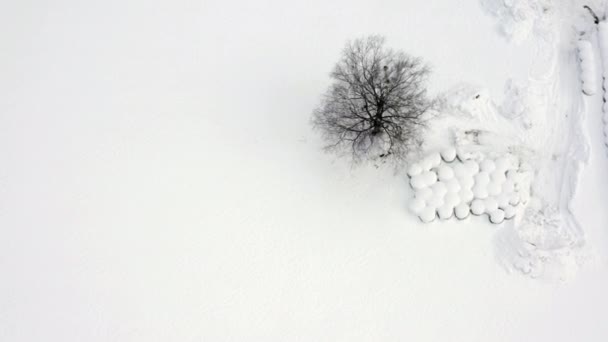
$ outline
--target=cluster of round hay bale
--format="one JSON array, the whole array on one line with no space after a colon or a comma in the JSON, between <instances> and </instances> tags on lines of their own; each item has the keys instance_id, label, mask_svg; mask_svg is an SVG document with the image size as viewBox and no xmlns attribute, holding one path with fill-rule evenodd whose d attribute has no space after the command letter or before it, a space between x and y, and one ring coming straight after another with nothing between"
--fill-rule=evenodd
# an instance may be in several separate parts
<instances>
[{"instance_id":1,"label":"cluster of round hay bale","mask_svg":"<svg viewBox=\"0 0 608 342\"><path fill-rule=\"evenodd\" d=\"M482 160L467 159L457 154L455 148L449 148L439 152L431 153L417 163L410 165L408 172L411 186L416 193L410 204L410 210L426 223L434 221L437 217L444 220L454 217L460 220L466 219L470 214L477 215L487 214L491 222L497 224L514 217L520 201L518 191L520 177L517 161L509 154L496 159L487 158Z\"/></svg>"}]
</instances>

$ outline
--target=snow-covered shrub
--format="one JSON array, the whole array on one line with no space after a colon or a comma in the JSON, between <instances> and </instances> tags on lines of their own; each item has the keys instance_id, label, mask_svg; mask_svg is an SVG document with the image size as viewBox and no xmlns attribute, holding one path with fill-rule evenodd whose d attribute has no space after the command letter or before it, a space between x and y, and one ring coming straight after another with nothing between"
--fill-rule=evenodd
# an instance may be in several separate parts
<instances>
[{"instance_id":1,"label":"snow-covered shrub","mask_svg":"<svg viewBox=\"0 0 608 342\"><path fill-rule=\"evenodd\" d=\"M510 40L517 42L521 42L527 39L534 31L543 34L548 31L552 23L551 16L554 10L553 1L549 0L482 0L482 5L485 10L496 17L497 17L499 30Z\"/></svg>"},{"instance_id":2,"label":"snow-covered shrub","mask_svg":"<svg viewBox=\"0 0 608 342\"><path fill-rule=\"evenodd\" d=\"M597 85L597 71L595 67L595 61L592 44L586 40L578 40L578 50L579 54L582 88L583 93L587 95L593 95L596 93Z\"/></svg>"}]
</instances>

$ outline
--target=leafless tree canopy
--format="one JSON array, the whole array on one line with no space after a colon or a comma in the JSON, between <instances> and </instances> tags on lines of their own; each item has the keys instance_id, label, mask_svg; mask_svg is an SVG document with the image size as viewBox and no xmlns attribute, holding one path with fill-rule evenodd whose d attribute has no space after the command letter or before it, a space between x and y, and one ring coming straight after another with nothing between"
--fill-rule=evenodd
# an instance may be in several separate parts
<instances>
[{"instance_id":1,"label":"leafless tree canopy","mask_svg":"<svg viewBox=\"0 0 608 342\"><path fill-rule=\"evenodd\" d=\"M384 47L384 38L377 35L347 43L342 58L337 64L331 74L333 82L324 96L320 106L313 112L313 126L321 131L327 143L327 149L341 153L348 152L355 162L380 157L387 157L400 162L413 146L418 143L423 127L423 116L430 106L424 85L429 69L418 59L401 52L397 52Z\"/></svg>"}]
</instances>

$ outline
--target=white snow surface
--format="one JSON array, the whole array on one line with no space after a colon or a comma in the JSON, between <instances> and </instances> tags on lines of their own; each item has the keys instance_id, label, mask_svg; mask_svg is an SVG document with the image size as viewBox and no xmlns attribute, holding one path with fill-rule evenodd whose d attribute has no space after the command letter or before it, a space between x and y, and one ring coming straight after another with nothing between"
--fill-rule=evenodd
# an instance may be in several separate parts
<instances>
[{"instance_id":1,"label":"white snow surface","mask_svg":"<svg viewBox=\"0 0 608 342\"><path fill-rule=\"evenodd\" d=\"M494 32L495 18L486 15L477 0L395 1L203 1L111 0L100 2L60 0L56 1L4 1L0 9L0 275L0 341L350 341L607 341L608 304L608 191L604 191L608 169L601 130L601 99L597 96L582 99L570 13L581 14L573 1L556 2L554 14L561 28L550 41L532 33L526 43L513 46ZM321 141L309 126L310 114L329 82L327 76L347 39L370 33L386 34L390 46L423 57L434 67L429 90L433 94L449 90L462 100L456 114L474 110L502 133L477 137L494 149L509 145L527 146L518 155L541 150L548 152L531 165L540 204L528 216L528 228L490 225L486 216L440 222L424 224L406 209L412 196L405 173L380 165L355 168L320 152ZM580 242L578 226L594 255L567 282L547 278L548 266L577 268L574 249L562 248L565 234ZM555 235L542 234L535 222L555 230ZM590 140L591 151L572 142ZM537 278L520 276L513 264ZM475 123L478 116L469 115L464 124ZM473 149L457 151L458 155L478 153ZM590 157L586 168L579 167L588 152ZM598 50L595 33L588 38ZM567 228L557 222L574 220Z\"/></svg>"}]
</instances>

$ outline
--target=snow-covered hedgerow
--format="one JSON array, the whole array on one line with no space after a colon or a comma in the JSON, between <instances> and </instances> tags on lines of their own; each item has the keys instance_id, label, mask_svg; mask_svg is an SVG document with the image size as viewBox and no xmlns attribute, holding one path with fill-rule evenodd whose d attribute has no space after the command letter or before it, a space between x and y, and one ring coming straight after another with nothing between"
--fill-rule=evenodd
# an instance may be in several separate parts
<instances>
[{"instance_id":1,"label":"snow-covered hedgerow","mask_svg":"<svg viewBox=\"0 0 608 342\"><path fill-rule=\"evenodd\" d=\"M444 220L454 217L461 220L467 218L470 214L477 215L487 214L490 222L497 224L514 217L521 202L528 200L520 195L521 175L518 171L518 161L514 156L507 154L497 159L487 158L480 160L469 159L465 153L456 153L455 148L448 148L439 153L431 153L417 163L412 164L408 171L411 186L415 192L415 197L410 204L410 210L426 223L434 221L438 217Z\"/></svg>"},{"instance_id":2,"label":"snow-covered hedgerow","mask_svg":"<svg viewBox=\"0 0 608 342\"><path fill-rule=\"evenodd\" d=\"M602 109L603 111L603 118L604 128L603 128L605 144L608 146L608 97L607 93L608 89L608 21L600 21L598 25L598 37L603 73L603 101L604 101Z\"/></svg>"},{"instance_id":3,"label":"snow-covered hedgerow","mask_svg":"<svg viewBox=\"0 0 608 342\"><path fill-rule=\"evenodd\" d=\"M597 71L595 67L595 61L592 44L586 40L579 40L577 46L578 44L578 50L580 63L582 90L585 95L595 95L597 88Z\"/></svg>"}]
</instances>

